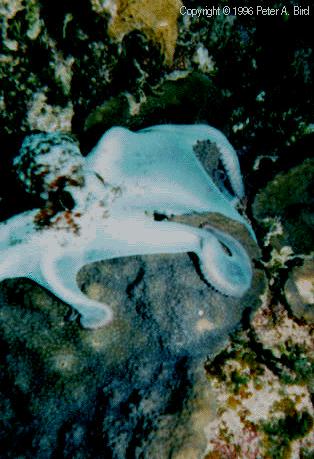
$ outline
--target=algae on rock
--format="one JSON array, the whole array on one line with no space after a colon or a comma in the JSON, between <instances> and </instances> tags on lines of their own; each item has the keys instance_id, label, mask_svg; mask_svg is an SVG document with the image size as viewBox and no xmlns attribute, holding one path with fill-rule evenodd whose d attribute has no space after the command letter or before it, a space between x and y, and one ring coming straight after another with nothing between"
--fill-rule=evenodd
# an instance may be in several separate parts
<instances>
[{"instance_id":1,"label":"algae on rock","mask_svg":"<svg viewBox=\"0 0 314 459\"><path fill-rule=\"evenodd\" d=\"M283 229L283 233L280 237L281 242L285 245L291 245L295 252L307 253L313 249L314 245L314 212L313 205L314 159L307 159L300 165L293 168L285 173L278 174L257 196L253 205L253 213L255 218L264 228L267 224L266 219L273 218L279 218Z\"/></svg>"}]
</instances>

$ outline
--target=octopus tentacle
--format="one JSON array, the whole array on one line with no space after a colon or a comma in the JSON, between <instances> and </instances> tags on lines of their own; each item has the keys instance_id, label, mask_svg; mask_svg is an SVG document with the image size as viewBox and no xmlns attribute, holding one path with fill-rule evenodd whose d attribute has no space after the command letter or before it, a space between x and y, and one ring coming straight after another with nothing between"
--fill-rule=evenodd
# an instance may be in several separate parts
<instances>
[{"instance_id":1,"label":"octopus tentacle","mask_svg":"<svg viewBox=\"0 0 314 459\"><path fill-rule=\"evenodd\" d=\"M250 286L252 278L252 268L251 263L246 251L242 245L231 236L223 232L208 225L203 230L205 234L201 241L199 255L202 273L208 282L210 284L223 294L236 297L241 297Z\"/></svg>"},{"instance_id":2,"label":"octopus tentacle","mask_svg":"<svg viewBox=\"0 0 314 459\"><path fill-rule=\"evenodd\" d=\"M112 220L106 232L106 237L96 238L88 248L89 255L88 261L97 261L103 259L125 256L167 253L183 253L189 251L194 251L198 248L199 238L198 229L178 223L163 221L155 221L147 217L139 215L134 215L131 217L126 217L122 219Z\"/></svg>"},{"instance_id":3,"label":"octopus tentacle","mask_svg":"<svg viewBox=\"0 0 314 459\"><path fill-rule=\"evenodd\" d=\"M39 254L37 244L33 242L36 233L33 221L36 211L28 211L13 217L6 221L0 223L0 250L1 254L0 261L0 280L16 277L30 277L30 273L34 275L38 272Z\"/></svg>"},{"instance_id":4,"label":"octopus tentacle","mask_svg":"<svg viewBox=\"0 0 314 459\"><path fill-rule=\"evenodd\" d=\"M244 187L239 163L238 158L235 151L231 145L226 138L223 138L222 141L217 141L217 145L221 154L221 160L225 168L226 172L234 193L241 200L244 196Z\"/></svg>"},{"instance_id":5,"label":"octopus tentacle","mask_svg":"<svg viewBox=\"0 0 314 459\"><path fill-rule=\"evenodd\" d=\"M195 228L187 225L171 222L157 222L139 216L139 219L127 218L122 221L110 221L110 232L105 235L98 234L96 238L89 241L83 250L68 251L57 255L52 251L42 260L41 271L48 288L60 298L69 303L81 314L81 323L86 328L97 328L110 322L112 315L110 306L87 298L77 286L76 277L80 268L88 263L124 256L167 253L177 253L194 252L199 256L203 274L206 280L221 293L240 297L250 285L252 274L249 260L243 247L232 238L217 230L212 229L208 230ZM230 252L230 257L218 241L223 242Z\"/></svg>"},{"instance_id":6,"label":"octopus tentacle","mask_svg":"<svg viewBox=\"0 0 314 459\"><path fill-rule=\"evenodd\" d=\"M176 132L183 138L190 143L191 147L199 140L209 140L215 143L220 150L222 162L226 170L230 183L235 194L240 199L244 197L244 187L239 163L237 155L233 147L223 133L214 127L200 124L201 125L160 125L144 129L138 132L153 132L158 130L161 132Z\"/></svg>"},{"instance_id":7,"label":"octopus tentacle","mask_svg":"<svg viewBox=\"0 0 314 459\"><path fill-rule=\"evenodd\" d=\"M43 278L42 284L58 297L69 304L80 313L82 326L91 329L96 329L109 323L112 319L112 311L109 305L87 298L78 287L76 279L79 269L88 263L124 256L160 253L174 253L190 251L196 251L199 244L199 236L197 230L185 225L165 222L156 222L140 217L134 220L128 219L121 221L110 221L110 231L105 234L97 233L97 237L86 241L85 247L80 250L60 252L55 253L55 247L48 251L41 262L41 271Z\"/></svg>"},{"instance_id":8,"label":"octopus tentacle","mask_svg":"<svg viewBox=\"0 0 314 459\"><path fill-rule=\"evenodd\" d=\"M234 193L240 199L244 197L244 187L239 163L237 155L234 149L230 143L224 135L218 130L212 127L204 125L196 126L196 127L199 132L195 134L198 135L199 140L201 135L202 130L206 136L204 140L208 138L210 140L216 144L221 154L221 160L226 170L227 176L229 180Z\"/></svg>"},{"instance_id":9,"label":"octopus tentacle","mask_svg":"<svg viewBox=\"0 0 314 459\"><path fill-rule=\"evenodd\" d=\"M62 300L70 305L79 312L81 316L80 321L84 328L95 329L108 324L112 319L112 311L110 307L104 303L93 300L87 297L79 288L77 284L77 274L82 265L80 258L76 254L66 253L56 255L51 253L42 259L41 268L43 278L49 290Z\"/></svg>"}]
</instances>

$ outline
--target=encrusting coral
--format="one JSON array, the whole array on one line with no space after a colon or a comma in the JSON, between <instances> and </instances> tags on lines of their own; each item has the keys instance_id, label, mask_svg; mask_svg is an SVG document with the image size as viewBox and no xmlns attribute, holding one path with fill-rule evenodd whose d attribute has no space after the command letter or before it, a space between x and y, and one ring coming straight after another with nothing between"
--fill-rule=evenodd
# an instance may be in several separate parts
<instances>
[{"instance_id":1,"label":"encrusting coral","mask_svg":"<svg viewBox=\"0 0 314 459\"><path fill-rule=\"evenodd\" d=\"M221 132L206 125L162 125L144 129L135 133L120 127L115 127L106 132L86 159L80 156L78 146L65 134L36 134L26 138L15 162L19 178L23 183L27 192L33 194L37 192L46 203L44 208L31 210L15 216L0 224L0 248L2 259L0 266L0 279L23 276L32 279L75 308L81 315L81 324L87 328L98 328L111 321L112 313L109 306L87 298L77 286L76 275L81 267L91 262L124 256L147 254L193 252L198 255L203 275L206 281L223 294L240 298L250 286L252 277L252 266L247 252L235 238L214 227L198 228L167 220L167 216L206 212L219 213L246 226L254 239L253 229L236 209L237 200L243 197L244 191L239 164L235 151ZM205 171L192 150L198 141L209 140L216 144L221 154L221 160L235 196L231 196L224 186L218 187ZM164 217L155 218L156 213Z\"/></svg>"},{"instance_id":2,"label":"encrusting coral","mask_svg":"<svg viewBox=\"0 0 314 459\"><path fill-rule=\"evenodd\" d=\"M121 41L125 35L135 30L141 31L150 39L161 47L161 51L165 58L166 64L171 64L175 49L178 32L177 24L180 8L182 4L179 0L155 0L153 3L146 0L134 0L128 1L122 0L115 2L100 2L97 0L92 0L92 5L96 12L108 12L111 17L108 28L108 32L111 37L117 41Z\"/></svg>"}]
</instances>

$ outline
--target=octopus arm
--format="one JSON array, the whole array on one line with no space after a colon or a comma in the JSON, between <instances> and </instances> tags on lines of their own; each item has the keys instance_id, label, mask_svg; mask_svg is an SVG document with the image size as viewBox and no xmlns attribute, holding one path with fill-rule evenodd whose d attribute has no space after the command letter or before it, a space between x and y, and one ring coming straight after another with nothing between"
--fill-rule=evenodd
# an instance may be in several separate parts
<instances>
[{"instance_id":1,"label":"octopus arm","mask_svg":"<svg viewBox=\"0 0 314 459\"><path fill-rule=\"evenodd\" d=\"M81 323L84 328L94 329L99 328L109 323L112 318L112 311L108 305L88 298L82 293L77 284L77 274L80 268L88 263L124 256L143 254L166 253L173 253L190 251L196 251L199 243L199 237L192 228L184 225L143 220L139 218L132 222L128 219L123 221L112 221L106 231L99 231L90 238L89 242L85 240L84 249L78 249L78 243L67 250L56 252L55 247L51 250L47 248L41 262L41 276L43 280L40 283L65 302L69 304L81 314Z\"/></svg>"},{"instance_id":2,"label":"octopus arm","mask_svg":"<svg viewBox=\"0 0 314 459\"><path fill-rule=\"evenodd\" d=\"M220 151L221 155L221 159L226 171L229 180L234 193L240 199L244 197L244 187L241 173L240 166L236 152L224 134L217 129L211 126L201 124L197 125L158 125L151 128L147 128L138 132L167 132L174 135L178 135L182 142L183 138L190 146L191 150L198 140L209 140L215 143Z\"/></svg>"},{"instance_id":3,"label":"octopus arm","mask_svg":"<svg viewBox=\"0 0 314 459\"><path fill-rule=\"evenodd\" d=\"M81 317L80 322L84 328L96 329L108 324L112 319L112 312L109 306L103 303L88 298L79 288L77 284L77 274L82 265L79 255L69 252L57 255L51 253L46 255L42 260L41 265L41 274L48 289L59 298L70 305L80 313Z\"/></svg>"},{"instance_id":4,"label":"octopus arm","mask_svg":"<svg viewBox=\"0 0 314 459\"><path fill-rule=\"evenodd\" d=\"M207 281L221 293L235 297L242 297L246 290L250 287L252 278L252 269L250 260L246 251L242 245L231 236L219 230L207 225L203 231L208 232L207 237L202 238L199 256L200 259L202 272Z\"/></svg>"},{"instance_id":5,"label":"octopus arm","mask_svg":"<svg viewBox=\"0 0 314 459\"><path fill-rule=\"evenodd\" d=\"M40 253L40 245L33 222L36 211L28 211L13 217L6 221L0 223L0 281L7 278L22 277L36 278L40 275L38 270Z\"/></svg>"},{"instance_id":6,"label":"octopus arm","mask_svg":"<svg viewBox=\"0 0 314 459\"><path fill-rule=\"evenodd\" d=\"M230 235L209 226L201 229L178 223L165 221L157 222L141 216L132 216L121 221L111 222L109 226L110 230L102 240L93 241L93 246L88 247L89 258L86 262L94 261L122 256L168 253L180 253L193 252L197 254L200 260L200 265L206 281L223 294L230 296L241 297L250 286L252 278L252 271L250 259L244 247Z\"/></svg>"},{"instance_id":7,"label":"octopus arm","mask_svg":"<svg viewBox=\"0 0 314 459\"><path fill-rule=\"evenodd\" d=\"M200 264L205 278L214 288L227 295L242 296L249 287L252 275L249 260L243 247L232 238L218 231L194 228L186 225L172 222L158 222L139 218L127 218L123 221L110 222L109 229L101 235L99 231L81 251L74 249L58 255L47 253L42 262L41 272L49 290L64 301L72 305L81 315L81 323L83 327L93 329L106 325L112 319L112 311L108 305L87 298L80 290L76 281L77 273L81 266L96 261L110 259L122 256L167 253L195 252L200 257ZM229 255L221 243L230 251Z\"/></svg>"},{"instance_id":8,"label":"octopus arm","mask_svg":"<svg viewBox=\"0 0 314 459\"><path fill-rule=\"evenodd\" d=\"M111 220L104 231L98 231L97 237L92 239L87 251L85 262L95 261L123 256L168 253L182 253L197 250L199 239L198 230L190 226L178 223L163 221L155 221L141 214L133 214L132 216L128 216Z\"/></svg>"}]
</instances>

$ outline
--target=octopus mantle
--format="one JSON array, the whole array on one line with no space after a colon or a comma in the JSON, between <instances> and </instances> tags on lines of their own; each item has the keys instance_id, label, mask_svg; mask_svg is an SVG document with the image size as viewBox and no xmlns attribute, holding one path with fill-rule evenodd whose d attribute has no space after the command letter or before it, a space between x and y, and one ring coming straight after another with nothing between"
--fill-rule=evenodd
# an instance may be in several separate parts
<instances>
[{"instance_id":1,"label":"octopus mantle","mask_svg":"<svg viewBox=\"0 0 314 459\"><path fill-rule=\"evenodd\" d=\"M107 131L87 157L83 157L71 139L61 134L38 134L27 137L14 164L27 192L40 195L47 203L59 186L71 196L73 203L70 209L56 211L46 223L39 225L46 209L36 209L22 213L0 223L0 280L15 277L27 277L46 288L81 313L81 326L93 329L103 326L113 318L110 306L87 298L78 287L76 277L81 267L91 262L118 257L147 254L191 252L197 254L204 279L222 294L241 297L250 286L252 277L251 263L246 251L240 243L231 236L213 227L199 228L166 220L167 216L189 214L197 212L217 212L246 226L254 239L254 234L246 219L236 210L236 203L244 194L241 174L237 157L233 148L221 132L206 125L164 125L148 128L134 133L124 128L116 127ZM206 172L194 153L193 148L197 141L208 140L216 144L234 195L229 194L223 184L219 187ZM157 221L154 216L161 213L165 218Z\"/></svg>"}]
</instances>

